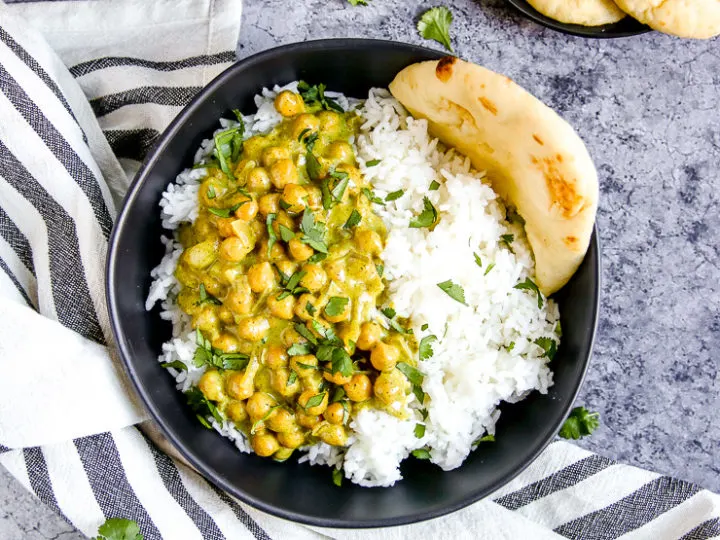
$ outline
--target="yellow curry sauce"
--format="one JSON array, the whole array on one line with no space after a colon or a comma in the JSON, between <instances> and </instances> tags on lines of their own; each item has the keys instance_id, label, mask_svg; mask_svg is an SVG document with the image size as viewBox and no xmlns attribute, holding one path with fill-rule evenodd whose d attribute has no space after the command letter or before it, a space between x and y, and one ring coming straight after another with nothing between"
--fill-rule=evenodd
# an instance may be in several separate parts
<instances>
[{"instance_id":1,"label":"yellow curry sauce","mask_svg":"<svg viewBox=\"0 0 720 540\"><path fill-rule=\"evenodd\" d=\"M412 387L406 376L414 363L415 340L391 312L377 313L386 300L380 255L388 232L371 206L376 199L357 168L351 143L361 119L353 112L343 112L331 101L329 107L321 91L316 101L287 90L276 96L275 107L284 119L270 134L254 136L240 143L216 138L215 162L199 188L199 214L194 224L184 226L178 234L184 249L175 273L182 286L177 303L192 319L199 345L194 363L209 366L197 384L203 398L247 435L256 454L286 460L295 448L319 441L340 446L347 444L349 419L363 407L379 407L395 415L408 414L403 404Z\"/></svg>"}]
</instances>

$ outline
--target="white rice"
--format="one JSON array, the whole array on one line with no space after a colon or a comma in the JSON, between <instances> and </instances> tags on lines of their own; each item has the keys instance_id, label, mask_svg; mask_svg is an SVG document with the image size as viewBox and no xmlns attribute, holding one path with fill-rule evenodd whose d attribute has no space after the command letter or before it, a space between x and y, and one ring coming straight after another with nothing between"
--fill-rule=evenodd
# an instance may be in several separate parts
<instances>
[{"instance_id":1,"label":"white rice","mask_svg":"<svg viewBox=\"0 0 720 540\"><path fill-rule=\"evenodd\" d=\"M343 468L345 477L362 486L389 486L401 479L399 464L415 449L428 448L432 462L447 470L458 467L471 451L473 442L486 433L494 434L501 401L516 402L535 389L545 394L553 381L543 349L533 342L542 336L559 340L553 331L560 316L554 302L545 300L541 309L533 292L513 288L517 283L534 276L534 262L521 225L507 222L505 208L479 172L472 169L468 159L444 148L428 135L426 121L413 119L387 91L374 89L364 103L327 91L345 109L357 106L365 121L355 144L361 170L379 197L403 188L403 197L375 208L390 231L383 258L392 303L399 315L409 318L416 338L434 334L433 356L419 363L426 398L427 417L424 421L414 395L407 396L413 413L405 421L378 410L364 409L349 423L352 431L347 449L320 443L302 449L301 462ZM161 301L161 317L173 324L173 338L164 345L159 362L183 361L188 372L168 368L181 392L191 388L205 371L191 362L196 346L190 320L174 303L181 287L173 275L182 247L174 239L163 238L167 254L152 272L153 281L146 304L148 310ZM186 169L165 192L160 203L163 227L173 232L181 222L193 222L197 216L199 180L205 176L205 168ZM282 119L273 106L273 99L282 88L297 89L295 83L256 95L257 114L243 118L248 136L269 131ZM422 211L424 197L428 197L439 212L439 222L432 230L408 228L409 222ZM213 419L212 426L244 452L251 451L246 436L229 422L218 423ZM467 306L452 299L436 285L448 280L463 287ZM197 167L213 149L213 139L203 142L194 159ZM501 235L513 234L512 251L501 243ZM419 439L413 434L417 423L425 424L425 435ZM438 190L428 191L433 180L441 184ZM235 124L222 119L222 130ZM378 165L366 167L369 160L381 160ZM476 263L474 253L481 257L482 267Z\"/></svg>"}]
</instances>

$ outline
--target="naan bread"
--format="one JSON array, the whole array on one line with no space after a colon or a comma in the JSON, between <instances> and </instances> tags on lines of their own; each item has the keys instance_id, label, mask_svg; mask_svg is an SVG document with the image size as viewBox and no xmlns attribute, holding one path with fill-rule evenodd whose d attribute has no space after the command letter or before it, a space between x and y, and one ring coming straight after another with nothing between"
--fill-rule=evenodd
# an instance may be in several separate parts
<instances>
[{"instance_id":1,"label":"naan bread","mask_svg":"<svg viewBox=\"0 0 720 540\"><path fill-rule=\"evenodd\" d=\"M611 0L527 0L540 13L555 20L565 23L589 26L596 26L618 22L627 15Z\"/></svg>"},{"instance_id":2,"label":"naan bread","mask_svg":"<svg viewBox=\"0 0 720 540\"><path fill-rule=\"evenodd\" d=\"M572 127L553 111L508 78L476 65L451 57L414 64L401 71L390 85L391 92L414 116L428 119L431 133L445 143L469 157L476 168L487 171L496 192L517 209L526 222L525 229L535 257L537 283L544 294L549 295L564 286L581 263L587 250L594 225L598 196L598 183L596 170L585 146Z\"/></svg>"},{"instance_id":3,"label":"naan bread","mask_svg":"<svg viewBox=\"0 0 720 540\"><path fill-rule=\"evenodd\" d=\"M681 37L703 39L720 35L720 0L617 0L617 5L624 11L643 23L659 31Z\"/></svg>"}]
</instances>

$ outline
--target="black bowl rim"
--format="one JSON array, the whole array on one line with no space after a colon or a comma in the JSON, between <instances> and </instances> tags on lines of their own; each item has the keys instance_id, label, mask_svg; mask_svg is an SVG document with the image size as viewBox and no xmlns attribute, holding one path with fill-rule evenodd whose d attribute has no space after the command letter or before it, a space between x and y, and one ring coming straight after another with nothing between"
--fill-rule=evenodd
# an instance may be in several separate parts
<instances>
[{"instance_id":1,"label":"black bowl rim","mask_svg":"<svg viewBox=\"0 0 720 540\"><path fill-rule=\"evenodd\" d=\"M506 0L510 5L527 18L541 25L556 31L569 35L593 39L605 39L630 37L645 34L654 30L636 20L637 25L636 29L616 31L609 31L603 30L614 25L586 26L559 22L542 14L535 9L525 0Z\"/></svg>"},{"instance_id":2,"label":"black bowl rim","mask_svg":"<svg viewBox=\"0 0 720 540\"><path fill-rule=\"evenodd\" d=\"M519 467L498 480L490 487L485 487L463 501L438 510L394 518L371 519L358 523L353 521L310 517L272 505L247 494L237 487L226 482L223 477L212 473L168 428L161 415L152 404L147 391L129 360L130 354L119 324L120 317L114 290L116 259L121 256L118 250L118 239L126 225L126 217L145 180L145 172L159 159L169 140L198 104L209 98L217 87L222 86L235 70L245 68L273 56L297 49L344 49L350 46L357 47L385 45L391 47L404 47L411 51L438 54L436 50L395 41L357 38L335 38L288 44L263 51L236 62L223 71L196 95L170 123L148 154L129 187L111 234L106 265L106 282L105 287L110 323L123 365L144 406L163 434L180 454L205 478L237 499L257 509L287 520L314 526L333 528L372 528L405 525L440 517L462 509L480 500L509 482L527 468L552 441L564 420L548 428L549 434ZM593 295L594 311L588 351L580 377L570 399L565 406L563 420L570 411L584 382L592 355L599 318L601 284L601 251L597 226L594 225L591 243L597 254L597 264L594 269L594 275L597 285Z\"/></svg>"}]
</instances>

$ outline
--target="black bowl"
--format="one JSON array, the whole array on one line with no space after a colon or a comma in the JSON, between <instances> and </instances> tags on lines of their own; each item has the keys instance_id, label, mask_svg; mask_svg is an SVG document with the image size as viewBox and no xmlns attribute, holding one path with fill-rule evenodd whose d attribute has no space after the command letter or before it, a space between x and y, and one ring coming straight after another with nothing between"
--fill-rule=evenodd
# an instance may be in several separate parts
<instances>
[{"instance_id":1,"label":"black bowl","mask_svg":"<svg viewBox=\"0 0 720 540\"><path fill-rule=\"evenodd\" d=\"M628 37L645 33L652 31L652 29L633 18L629 15L623 19L615 23L597 26L587 26L563 23L548 17L542 14L535 9L525 0L505 0L525 16L539 24L560 32L571 35L589 38L599 38L597 39Z\"/></svg>"},{"instance_id":2,"label":"black bowl","mask_svg":"<svg viewBox=\"0 0 720 540\"><path fill-rule=\"evenodd\" d=\"M232 443L200 425L175 387L173 379L156 361L162 343L170 337L170 327L155 312L145 312L144 303L150 284L150 272L163 256L158 202L164 189L192 160L196 147L216 129L218 119L237 107L249 114L253 109L253 97L261 88L301 79L314 83L325 82L329 88L357 97L365 97L370 86L386 87L398 71L413 62L439 58L442 54L425 48L384 41L341 39L310 42L279 47L238 62L212 81L172 122L146 160L130 189L112 235L107 266L107 295L111 321L123 361L138 392L155 421L181 454L214 484L256 508L297 522L330 527L373 527L405 524L435 517L459 509L492 493L529 465L555 436L573 403L587 368L595 332L599 297L599 248L595 234L582 266L567 286L556 295L562 314L563 340L553 364L555 383L547 395L535 393L520 403L502 406L502 417L497 426L497 443L480 445L459 469L446 473L429 463L409 458L402 466L404 479L392 488L361 488L346 482L339 488L332 484L330 469L297 464L292 460L283 464L238 452Z\"/></svg>"}]
</instances>

